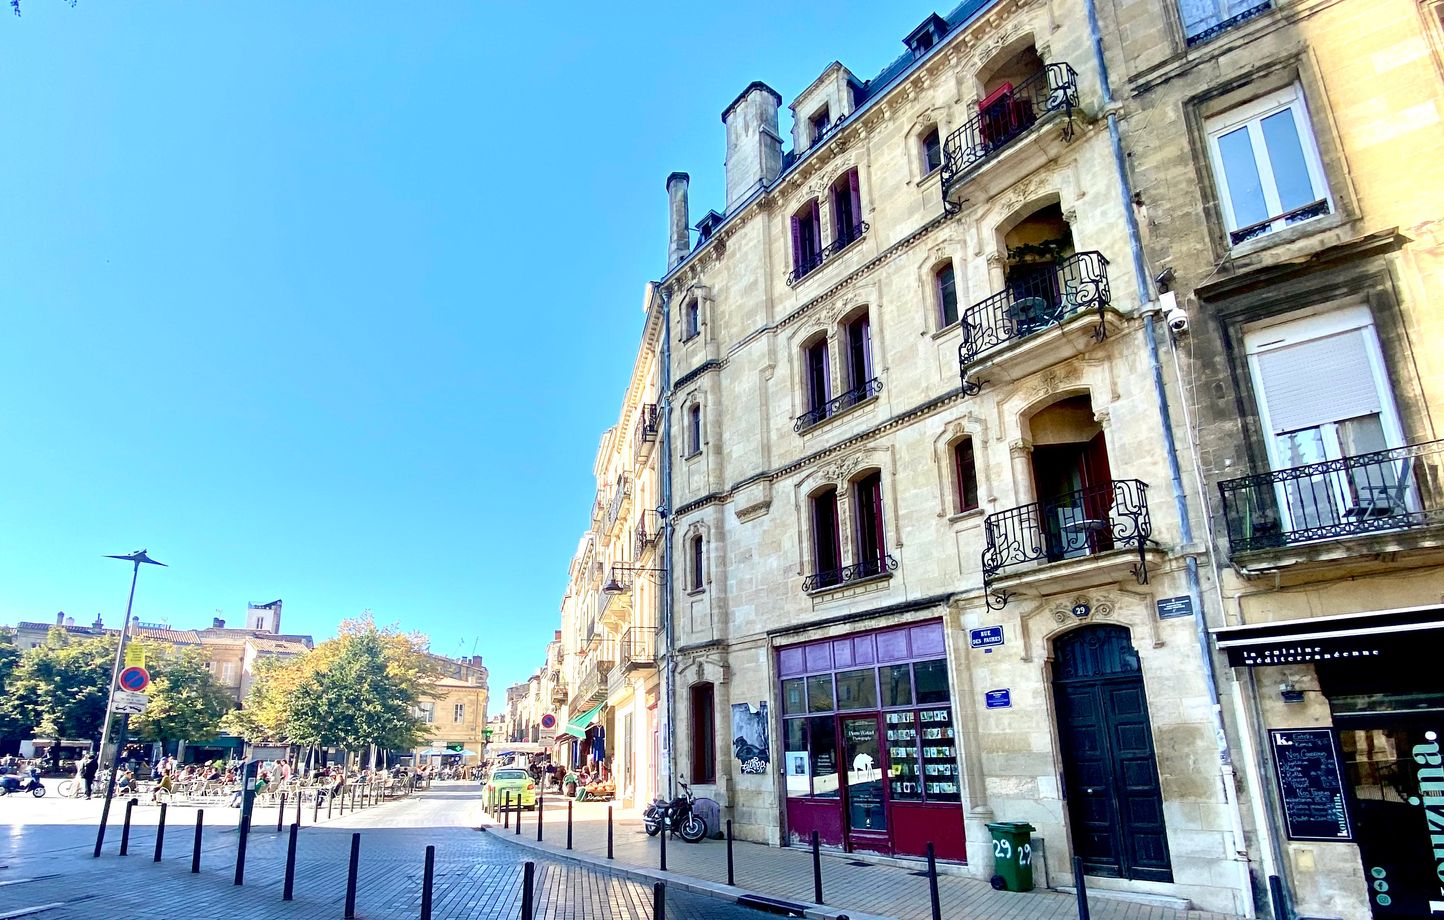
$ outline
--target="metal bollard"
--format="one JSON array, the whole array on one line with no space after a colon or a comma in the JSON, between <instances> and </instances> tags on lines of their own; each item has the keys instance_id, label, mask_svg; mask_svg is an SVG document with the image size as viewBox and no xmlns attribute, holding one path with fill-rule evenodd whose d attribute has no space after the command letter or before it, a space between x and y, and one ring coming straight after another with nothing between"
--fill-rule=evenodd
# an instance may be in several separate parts
<instances>
[{"instance_id":1,"label":"metal bollard","mask_svg":"<svg viewBox=\"0 0 1444 920\"><path fill-rule=\"evenodd\" d=\"M820 854L820 844L818 832L814 830L811 834L811 842L815 904L824 904Z\"/></svg>"},{"instance_id":2,"label":"metal bollard","mask_svg":"<svg viewBox=\"0 0 1444 920\"><path fill-rule=\"evenodd\" d=\"M297 839L299 824L294 823L290 825L287 854L284 876L283 893L283 900L289 901L293 900Z\"/></svg>"},{"instance_id":3,"label":"metal bollard","mask_svg":"<svg viewBox=\"0 0 1444 920\"><path fill-rule=\"evenodd\" d=\"M934 846L933 842L928 842L926 846L927 869L931 912L931 920L942 920L941 906Z\"/></svg>"},{"instance_id":4,"label":"metal bollard","mask_svg":"<svg viewBox=\"0 0 1444 920\"><path fill-rule=\"evenodd\" d=\"M432 893L434 878L435 845L427 845L425 855L423 875L420 920L432 920Z\"/></svg>"},{"instance_id":5,"label":"metal bollard","mask_svg":"<svg viewBox=\"0 0 1444 920\"><path fill-rule=\"evenodd\" d=\"M336 797L336 793L328 793L326 797L326 803L328 820L332 818L332 812L334 801Z\"/></svg>"},{"instance_id":6,"label":"metal bollard","mask_svg":"<svg viewBox=\"0 0 1444 920\"><path fill-rule=\"evenodd\" d=\"M161 803L160 807L159 820L153 861L158 862L162 861L162 855L167 812L168 807L167 803Z\"/></svg>"},{"instance_id":7,"label":"metal bollard","mask_svg":"<svg viewBox=\"0 0 1444 920\"><path fill-rule=\"evenodd\" d=\"M1082 858L1074 855L1073 862L1074 879L1076 892L1078 920L1090 920L1090 913L1086 888L1086 883Z\"/></svg>"},{"instance_id":8,"label":"metal bollard","mask_svg":"<svg viewBox=\"0 0 1444 920\"><path fill-rule=\"evenodd\" d=\"M538 794L536 801L537 816L536 829L536 838L538 842L543 842L543 825L544 803L544 795Z\"/></svg>"},{"instance_id":9,"label":"metal bollard","mask_svg":"<svg viewBox=\"0 0 1444 920\"><path fill-rule=\"evenodd\" d=\"M360 833L356 832L352 834L349 863L344 915L345 920L354 920L355 915L356 891L359 867L360 839Z\"/></svg>"},{"instance_id":10,"label":"metal bollard","mask_svg":"<svg viewBox=\"0 0 1444 920\"><path fill-rule=\"evenodd\" d=\"M732 819L727 819L725 824L726 828L726 848L727 870L727 883L730 887L735 885L733 848L733 838Z\"/></svg>"},{"instance_id":11,"label":"metal bollard","mask_svg":"<svg viewBox=\"0 0 1444 920\"><path fill-rule=\"evenodd\" d=\"M239 829L238 845L234 881L234 885L238 886L243 885L246 852L250 829L250 817L243 817Z\"/></svg>"},{"instance_id":12,"label":"metal bollard","mask_svg":"<svg viewBox=\"0 0 1444 920\"><path fill-rule=\"evenodd\" d=\"M505 791L505 803L503 809L503 829L510 829L511 801L511 791Z\"/></svg>"},{"instance_id":13,"label":"metal bollard","mask_svg":"<svg viewBox=\"0 0 1444 920\"><path fill-rule=\"evenodd\" d=\"M665 883L660 881L653 884L653 920L665 920Z\"/></svg>"},{"instance_id":14,"label":"metal bollard","mask_svg":"<svg viewBox=\"0 0 1444 920\"><path fill-rule=\"evenodd\" d=\"M610 804L607 810L607 860L613 859L613 810Z\"/></svg>"},{"instance_id":15,"label":"metal bollard","mask_svg":"<svg viewBox=\"0 0 1444 920\"><path fill-rule=\"evenodd\" d=\"M318 788L316 795L313 796L313 825L319 823L319 812L322 796Z\"/></svg>"},{"instance_id":16,"label":"metal bollard","mask_svg":"<svg viewBox=\"0 0 1444 920\"><path fill-rule=\"evenodd\" d=\"M567 799L567 824L566 849L570 851L573 847L573 800Z\"/></svg>"},{"instance_id":17,"label":"metal bollard","mask_svg":"<svg viewBox=\"0 0 1444 920\"><path fill-rule=\"evenodd\" d=\"M519 791L515 803L515 818L514 835L518 836L521 834L522 826L523 799Z\"/></svg>"},{"instance_id":18,"label":"metal bollard","mask_svg":"<svg viewBox=\"0 0 1444 920\"><path fill-rule=\"evenodd\" d=\"M128 855L128 847L132 818L132 812L138 801L133 798L127 801L124 817L123 827L120 845L119 855L123 856Z\"/></svg>"},{"instance_id":19,"label":"metal bollard","mask_svg":"<svg viewBox=\"0 0 1444 920\"><path fill-rule=\"evenodd\" d=\"M522 920L533 920L533 888L535 867L533 862L528 861L524 863L522 896L520 916Z\"/></svg>"},{"instance_id":20,"label":"metal bollard","mask_svg":"<svg viewBox=\"0 0 1444 920\"><path fill-rule=\"evenodd\" d=\"M199 873L200 869L204 809L198 809L196 816L196 824L195 828L191 869L191 873Z\"/></svg>"},{"instance_id":21,"label":"metal bollard","mask_svg":"<svg viewBox=\"0 0 1444 920\"><path fill-rule=\"evenodd\" d=\"M282 829L287 800L287 795L284 791L279 794L279 803L277 819L276 830L279 833Z\"/></svg>"},{"instance_id":22,"label":"metal bollard","mask_svg":"<svg viewBox=\"0 0 1444 920\"><path fill-rule=\"evenodd\" d=\"M664 820L662 829L659 833L660 844L659 859L659 867L661 871L667 871L667 839L670 835L670 823ZM610 845L609 847L609 857L610 855Z\"/></svg>"},{"instance_id":23,"label":"metal bollard","mask_svg":"<svg viewBox=\"0 0 1444 920\"><path fill-rule=\"evenodd\" d=\"M298 791L296 798L296 807L295 824L299 825L302 821L302 811L303 797L302 793Z\"/></svg>"}]
</instances>

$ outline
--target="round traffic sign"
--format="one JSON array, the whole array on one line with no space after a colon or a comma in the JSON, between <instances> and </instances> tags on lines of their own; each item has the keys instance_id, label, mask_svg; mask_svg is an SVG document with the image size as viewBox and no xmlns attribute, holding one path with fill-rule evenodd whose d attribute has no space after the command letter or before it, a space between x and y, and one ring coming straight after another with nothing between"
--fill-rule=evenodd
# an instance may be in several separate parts
<instances>
[{"instance_id":1,"label":"round traffic sign","mask_svg":"<svg viewBox=\"0 0 1444 920\"><path fill-rule=\"evenodd\" d=\"M551 730L557 726L557 720L554 714L546 713L541 716L540 724L543 729Z\"/></svg>"},{"instance_id":2,"label":"round traffic sign","mask_svg":"<svg viewBox=\"0 0 1444 920\"><path fill-rule=\"evenodd\" d=\"M119 684L122 689L129 691L138 692L143 690L150 684L150 675L144 667L127 667L120 672L119 679Z\"/></svg>"}]
</instances>

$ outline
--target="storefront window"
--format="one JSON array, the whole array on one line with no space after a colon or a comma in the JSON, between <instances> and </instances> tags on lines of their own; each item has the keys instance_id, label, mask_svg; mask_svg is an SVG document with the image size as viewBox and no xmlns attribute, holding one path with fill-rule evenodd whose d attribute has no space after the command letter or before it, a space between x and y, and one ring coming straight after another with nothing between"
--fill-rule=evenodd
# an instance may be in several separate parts
<instances>
[{"instance_id":1,"label":"storefront window","mask_svg":"<svg viewBox=\"0 0 1444 920\"><path fill-rule=\"evenodd\" d=\"M808 795L810 791L810 772L806 725L806 719L789 719L784 722L784 761L786 794L791 797Z\"/></svg>"},{"instance_id":2,"label":"storefront window","mask_svg":"<svg viewBox=\"0 0 1444 920\"><path fill-rule=\"evenodd\" d=\"M889 665L880 669L882 706L887 707L910 705L912 701L911 670L908 665Z\"/></svg>"},{"instance_id":3,"label":"storefront window","mask_svg":"<svg viewBox=\"0 0 1444 920\"><path fill-rule=\"evenodd\" d=\"M832 676L828 674L807 678L808 710L812 712L825 712L833 710Z\"/></svg>"},{"instance_id":4,"label":"storefront window","mask_svg":"<svg viewBox=\"0 0 1444 920\"><path fill-rule=\"evenodd\" d=\"M836 675L837 693L837 708L841 710L870 709L877 709L876 669L869 669L840 672Z\"/></svg>"},{"instance_id":5,"label":"storefront window","mask_svg":"<svg viewBox=\"0 0 1444 920\"><path fill-rule=\"evenodd\" d=\"M801 714L806 712L804 693L804 681L799 678L783 681L783 711L784 715Z\"/></svg>"},{"instance_id":6,"label":"storefront window","mask_svg":"<svg viewBox=\"0 0 1444 920\"><path fill-rule=\"evenodd\" d=\"M946 662L940 659L935 661L919 662L913 665L916 685L917 703L924 704L949 703L950 699Z\"/></svg>"},{"instance_id":7,"label":"storefront window","mask_svg":"<svg viewBox=\"0 0 1444 920\"><path fill-rule=\"evenodd\" d=\"M812 792L813 797L836 798L840 793L837 757L837 743L833 716L811 717L807 720L811 746Z\"/></svg>"}]
</instances>

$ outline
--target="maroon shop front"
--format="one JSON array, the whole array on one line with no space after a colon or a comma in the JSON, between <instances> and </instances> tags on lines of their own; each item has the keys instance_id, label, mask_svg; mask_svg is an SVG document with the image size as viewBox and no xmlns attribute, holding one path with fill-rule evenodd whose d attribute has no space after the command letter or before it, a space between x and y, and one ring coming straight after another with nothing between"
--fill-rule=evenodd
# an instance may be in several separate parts
<instances>
[{"instance_id":1,"label":"maroon shop front","mask_svg":"<svg viewBox=\"0 0 1444 920\"><path fill-rule=\"evenodd\" d=\"M957 745L941 620L779 648L778 653L782 703L787 834L792 844L807 845L814 830L824 846L892 855L924 856L931 841L939 858L962 862L966 859Z\"/></svg>"}]
</instances>

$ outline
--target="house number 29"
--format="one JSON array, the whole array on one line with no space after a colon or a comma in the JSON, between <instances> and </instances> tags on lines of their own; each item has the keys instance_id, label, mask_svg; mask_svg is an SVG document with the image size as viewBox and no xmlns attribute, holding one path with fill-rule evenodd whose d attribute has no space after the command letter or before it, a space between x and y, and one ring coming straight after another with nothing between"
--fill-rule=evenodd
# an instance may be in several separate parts
<instances>
[{"instance_id":1,"label":"house number 29","mask_svg":"<svg viewBox=\"0 0 1444 920\"><path fill-rule=\"evenodd\" d=\"M993 841L994 856L996 860L1007 860L1013 857L1013 849L1010 841L999 839ZM1017 861L1019 865L1028 865L1031 861L1031 845L1024 843L1017 849Z\"/></svg>"}]
</instances>

